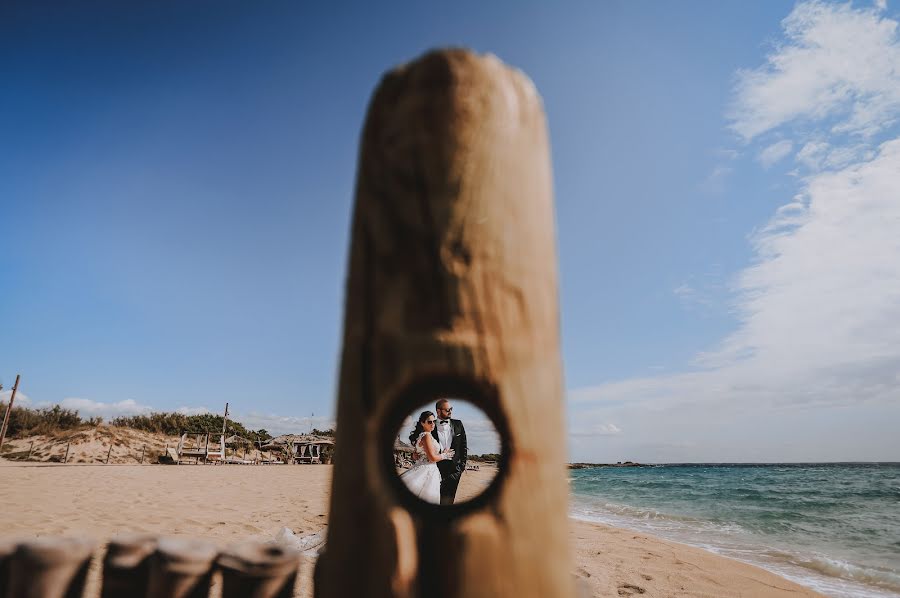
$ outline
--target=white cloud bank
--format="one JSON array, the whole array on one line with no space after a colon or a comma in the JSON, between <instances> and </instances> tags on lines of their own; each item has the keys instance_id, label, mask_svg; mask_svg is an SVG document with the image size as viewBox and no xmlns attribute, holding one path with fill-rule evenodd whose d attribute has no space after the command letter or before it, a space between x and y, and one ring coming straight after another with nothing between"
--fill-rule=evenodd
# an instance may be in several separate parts
<instances>
[{"instance_id":1,"label":"white cloud bank","mask_svg":"<svg viewBox=\"0 0 900 598\"><path fill-rule=\"evenodd\" d=\"M764 68L739 72L736 99L731 115L733 129L746 140L792 121L821 121L829 117L838 119L830 128L831 133L851 133L868 136L884 130L896 121L900 107L900 72L897 68L900 52L897 42L897 21L883 17L879 8L864 9L854 8L850 3L837 4L816 1L800 3L784 21L785 43L769 56Z\"/></svg>"},{"instance_id":2,"label":"white cloud bank","mask_svg":"<svg viewBox=\"0 0 900 598\"><path fill-rule=\"evenodd\" d=\"M112 419L116 417L143 414L153 411L149 406L138 404L135 400L128 399L117 402L109 403L100 402L81 398L65 398L58 404L64 408L78 411L82 417L93 417L100 416L106 419Z\"/></svg>"},{"instance_id":3,"label":"white cloud bank","mask_svg":"<svg viewBox=\"0 0 900 598\"><path fill-rule=\"evenodd\" d=\"M755 260L736 277L734 297L740 325L717 346L696 358L697 370L676 375L624 380L570 393L574 418L582 424L616 422L630 433L593 442L572 438L574 459L670 461L800 461L896 459L900 452L900 282L900 144L895 125L900 117L900 46L897 23L874 8L854 8L849 4L799 3L783 23L785 38L759 69L739 72L730 127L750 144L770 132L783 140L768 144L758 155L763 166L774 164L799 146L796 160L808 170L797 196L789 199L752 238Z\"/></svg>"},{"instance_id":4,"label":"white cloud bank","mask_svg":"<svg viewBox=\"0 0 900 598\"><path fill-rule=\"evenodd\" d=\"M759 153L758 159L764 168L769 168L787 156L793 150L793 142L790 140L782 140L767 147Z\"/></svg>"}]
</instances>

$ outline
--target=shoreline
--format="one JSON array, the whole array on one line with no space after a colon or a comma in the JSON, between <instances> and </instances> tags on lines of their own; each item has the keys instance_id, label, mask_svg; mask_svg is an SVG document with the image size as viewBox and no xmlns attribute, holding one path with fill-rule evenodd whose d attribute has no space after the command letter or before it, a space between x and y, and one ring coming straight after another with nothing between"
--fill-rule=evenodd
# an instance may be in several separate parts
<instances>
[{"instance_id":1,"label":"shoreline","mask_svg":"<svg viewBox=\"0 0 900 598\"><path fill-rule=\"evenodd\" d=\"M825 598L823 594L763 568L701 548L628 529L580 519L570 516L570 541L577 575L594 596L660 596L726 598L763 598L788 597Z\"/></svg>"},{"instance_id":2,"label":"shoreline","mask_svg":"<svg viewBox=\"0 0 900 598\"><path fill-rule=\"evenodd\" d=\"M51 535L81 535L104 541L119 533L132 532L205 538L219 546L246 540L272 540L284 526L300 537L326 531L332 467L325 465L270 466L163 466L135 465L72 467L62 464L11 462L2 463L4 483L0 489L0 499L16 517L3 531L6 539ZM759 598L789 596L822 597L820 593L764 569L699 548L622 528L580 520L569 516L573 572L593 595L695 596ZM304 557L296 597L311 597L312 557ZM461 487L461 496L483 487L491 472L467 471L468 490Z\"/></svg>"}]
</instances>

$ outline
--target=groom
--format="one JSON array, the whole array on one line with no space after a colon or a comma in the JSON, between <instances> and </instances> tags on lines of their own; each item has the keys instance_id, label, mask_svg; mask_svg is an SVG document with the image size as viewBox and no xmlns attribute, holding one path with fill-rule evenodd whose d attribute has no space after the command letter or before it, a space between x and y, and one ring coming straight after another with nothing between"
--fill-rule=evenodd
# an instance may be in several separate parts
<instances>
[{"instance_id":1,"label":"groom","mask_svg":"<svg viewBox=\"0 0 900 598\"><path fill-rule=\"evenodd\" d=\"M466 468L467 454L467 443L465 430L461 420L451 418L453 408L449 400L441 399L436 402L437 422L432 433L433 437L437 439L443 449L451 448L455 451L452 459L439 461L437 463L441 475L440 500L440 505L450 505L454 503L458 485L461 477Z\"/></svg>"}]
</instances>

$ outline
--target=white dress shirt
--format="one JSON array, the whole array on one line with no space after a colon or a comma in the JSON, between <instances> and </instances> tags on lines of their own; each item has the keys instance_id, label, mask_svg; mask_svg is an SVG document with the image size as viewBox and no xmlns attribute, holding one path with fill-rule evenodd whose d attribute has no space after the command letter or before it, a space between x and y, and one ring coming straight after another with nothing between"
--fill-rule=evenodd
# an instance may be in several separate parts
<instances>
[{"instance_id":1,"label":"white dress shirt","mask_svg":"<svg viewBox=\"0 0 900 598\"><path fill-rule=\"evenodd\" d=\"M440 421L437 425L437 430L439 441L441 445L441 449L444 450L451 448L452 438L452 427L447 419L445 424Z\"/></svg>"}]
</instances>

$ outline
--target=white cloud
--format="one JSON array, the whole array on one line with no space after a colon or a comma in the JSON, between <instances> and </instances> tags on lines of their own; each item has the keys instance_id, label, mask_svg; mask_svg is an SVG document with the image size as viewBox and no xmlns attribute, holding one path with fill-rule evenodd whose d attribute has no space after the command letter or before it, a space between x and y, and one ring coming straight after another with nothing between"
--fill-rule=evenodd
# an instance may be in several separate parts
<instances>
[{"instance_id":1,"label":"white cloud","mask_svg":"<svg viewBox=\"0 0 900 598\"><path fill-rule=\"evenodd\" d=\"M17 390L14 406L30 406L32 400L24 393ZM11 388L10 389L0 391L0 403L8 404L12 394ZM2 418L2 413L0 413L0 418Z\"/></svg>"},{"instance_id":2,"label":"white cloud","mask_svg":"<svg viewBox=\"0 0 900 598\"><path fill-rule=\"evenodd\" d=\"M65 398L57 404L64 408L78 411L81 416L86 417L100 416L109 419L121 416L125 416L150 413L153 410L148 406L138 404L135 400L128 399L112 403L107 403L80 398Z\"/></svg>"},{"instance_id":3,"label":"white cloud","mask_svg":"<svg viewBox=\"0 0 900 598\"><path fill-rule=\"evenodd\" d=\"M900 417L900 140L891 126L900 116L900 47L896 22L871 9L853 9L850 4L800 3L784 22L786 39L767 59L766 67L740 73L731 126L748 141L768 131L782 138L793 132L804 139L796 159L809 170L796 196L789 198L751 238L755 259L734 278L733 298L739 326L708 351L696 355L694 369L673 375L621 380L570 393L575 418L583 427L614 421L630 433L592 444L573 438L574 457L579 460L635 458L652 461L708 460L820 460L889 459L900 453L900 437L895 433ZM691 299L693 288L684 284L675 294ZM759 157L779 155L771 144ZM589 450L605 451L602 457L589 455Z\"/></svg>"},{"instance_id":4,"label":"white cloud","mask_svg":"<svg viewBox=\"0 0 900 598\"><path fill-rule=\"evenodd\" d=\"M877 133L896 121L900 98L900 46L897 34L897 22L882 16L877 9L855 9L849 4L831 4L813 1L800 3L783 22L787 41L768 57L766 65L758 69L738 72L737 97L731 111L732 127L746 141L795 119L817 120L834 117L833 132L867 136Z\"/></svg>"},{"instance_id":5,"label":"white cloud","mask_svg":"<svg viewBox=\"0 0 900 598\"><path fill-rule=\"evenodd\" d=\"M699 188L702 192L714 195L721 195L725 190L725 184L728 177L733 171L732 167L721 165L717 165L709 175L700 183Z\"/></svg>"},{"instance_id":6,"label":"white cloud","mask_svg":"<svg viewBox=\"0 0 900 598\"><path fill-rule=\"evenodd\" d=\"M788 155L793 150L793 142L789 140L782 140L767 147L760 152L758 156L759 161L765 169L770 167Z\"/></svg>"},{"instance_id":7,"label":"white cloud","mask_svg":"<svg viewBox=\"0 0 900 598\"><path fill-rule=\"evenodd\" d=\"M274 436L282 434L298 434L307 433L314 429L324 430L335 428L335 422L332 417L320 416L299 417L252 412L248 413L234 413L231 417L244 425L247 429L254 430L264 429Z\"/></svg>"},{"instance_id":8,"label":"white cloud","mask_svg":"<svg viewBox=\"0 0 900 598\"><path fill-rule=\"evenodd\" d=\"M622 433L622 429L612 423L596 423L586 427L575 427L570 430L570 434L573 436L586 436L590 437L599 436L610 436L617 435Z\"/></svg>"},{"instance_id":9,"label":"white cloud","mask_svg":"<svg viewBox=\"0 0 900 598\"><path fill-rule=\"evenodd\" d=\"M181 406L175 410L175 412L184 415L201 415L206 414L211 412L208 408L204 406L196 407L185 406Z\"/></svg>"},{"instance_id":10,"label":"white cloud","mask_svg":"<svg viewBox=\"0 0 900 598\"><path fill-rule=\"evenodd\" d=\"M727 160L735 160L740 157L740 153L736 150L728 148L721 148L713 152L716 157Z\"/></svg>"}]
</instances>

